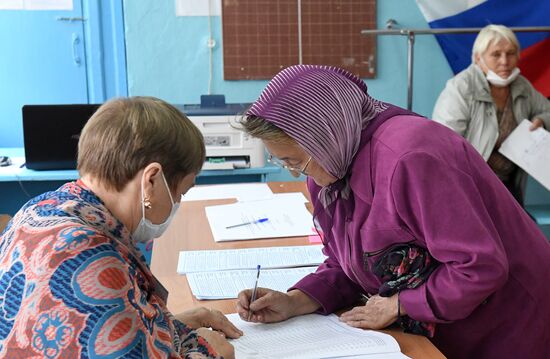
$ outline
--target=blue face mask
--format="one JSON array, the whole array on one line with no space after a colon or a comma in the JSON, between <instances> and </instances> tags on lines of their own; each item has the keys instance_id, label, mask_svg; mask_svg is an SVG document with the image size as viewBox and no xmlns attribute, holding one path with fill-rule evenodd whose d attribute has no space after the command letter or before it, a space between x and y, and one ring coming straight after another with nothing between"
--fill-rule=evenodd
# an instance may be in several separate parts
<instances>
[{"instance_id":1,"label":"blue face mask","mask_svg":"<svg viewBox=\"0 0 550 359\"><path fill-rule=\"evenodd\" d=\"M161 236L165 231L171 222L178 209L180 205L180 202L174 203L169 187L163 173L161 172L163 180L169 195L170 201L172 205L171 211L169 215L163 223L159 224L153 224L149 219L145 218L144 196L143 185L143 177L142 180L141 191L142 213L142 217L137 227L133 233L132 238L137 242L141 243L145 243L153 239Z\"/></svg>"}]
</instances>

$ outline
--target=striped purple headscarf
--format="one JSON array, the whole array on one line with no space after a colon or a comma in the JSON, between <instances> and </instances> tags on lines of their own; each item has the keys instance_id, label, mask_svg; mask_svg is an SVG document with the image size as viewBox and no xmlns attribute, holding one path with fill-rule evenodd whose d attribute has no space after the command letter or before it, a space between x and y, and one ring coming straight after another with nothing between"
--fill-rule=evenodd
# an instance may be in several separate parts
<instances>
[{"instance_id":1,"label":"striped purple headscarf","mask_svg":"<svg viewBox=\"0 0 550 359\"><path fill-rule=\"evenodd\" d=\"M256 115L277 126L293 139L329 173L339 179L344 179L359 147L362 131L370 120L388 108L387 104L374 99L368 95L366 84L359 78L343 69L330 66L306 65L296 65L284 69L271 80L258 99L247 112L247 115ZM339 192L345 199L349 195L349 186L346 179L342 189L336 192L326 187L321 190L319 199L325 208L333 202Z\"/></svg>"}]
</instances>

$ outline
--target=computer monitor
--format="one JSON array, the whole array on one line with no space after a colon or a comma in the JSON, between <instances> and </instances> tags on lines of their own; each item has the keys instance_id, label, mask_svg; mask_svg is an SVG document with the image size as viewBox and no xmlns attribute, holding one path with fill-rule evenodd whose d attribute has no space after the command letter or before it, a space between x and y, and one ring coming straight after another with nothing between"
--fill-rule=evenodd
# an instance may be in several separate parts
<instances>
[{"instance_id":1,"label":"computer monitor","mask_svg":"<svg viewBox=\"0 0 550 359\"><path fill-rule=\"evenodd\" d=\"M26 167L30 169L38 170L76 169L77 149L80 133L87 121L98 108L100 104L72 104L70 105L25 105L22 109L23 126Z\"/></svg>"}]
</instances>

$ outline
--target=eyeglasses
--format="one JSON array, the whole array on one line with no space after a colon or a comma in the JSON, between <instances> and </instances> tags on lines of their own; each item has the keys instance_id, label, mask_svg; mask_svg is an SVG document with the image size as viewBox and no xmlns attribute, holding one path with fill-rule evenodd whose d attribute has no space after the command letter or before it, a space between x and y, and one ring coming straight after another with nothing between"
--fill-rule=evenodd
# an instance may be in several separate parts
<instances>
[{"instance_id":1,"label":"eyeglasses","mask_svg":"<svg viewBox=\"0 0 550 359\"><path fill-rule=\"evenodd\" d=\"M285 162L277 158L270 154L268 158L268 162L285 169L290 171L299 173L305 175L307 175L306 170L308 166L311 161L312 157L310 155L304 166L301 168L290 166Z\"/></svg>"}]
</instances>

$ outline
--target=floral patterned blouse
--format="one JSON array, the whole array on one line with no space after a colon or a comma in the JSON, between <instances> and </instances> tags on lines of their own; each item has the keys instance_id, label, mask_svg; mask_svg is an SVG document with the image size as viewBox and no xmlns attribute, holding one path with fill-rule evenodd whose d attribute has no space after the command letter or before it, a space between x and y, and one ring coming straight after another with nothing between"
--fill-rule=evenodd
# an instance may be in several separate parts
<instances>
[{"instance_id":1,"label":"floral patterned blouse","mask_svg":"<svg viewBox=\"0 0 550 359\"><path fill-rule=\"evenodd\" d=\"M216 354L206 340L184 324L176 320L166 307L166 298L157 290L156 281L136 247L132 244L128 230L111 214L98 197L78 181L65 184L57 190L43 194L31 200L15 215L0 238L0 357L69 358L217 358Z\"/></svg>"}]
</instances>

